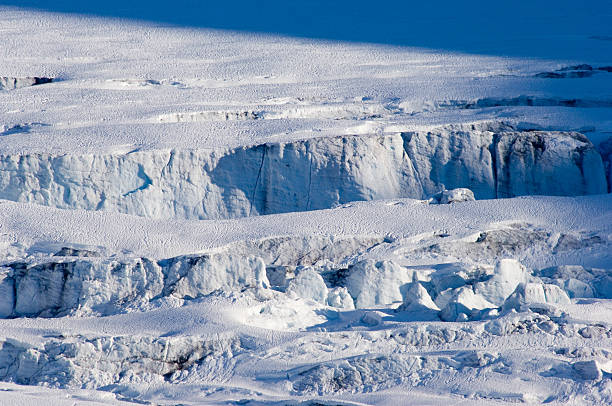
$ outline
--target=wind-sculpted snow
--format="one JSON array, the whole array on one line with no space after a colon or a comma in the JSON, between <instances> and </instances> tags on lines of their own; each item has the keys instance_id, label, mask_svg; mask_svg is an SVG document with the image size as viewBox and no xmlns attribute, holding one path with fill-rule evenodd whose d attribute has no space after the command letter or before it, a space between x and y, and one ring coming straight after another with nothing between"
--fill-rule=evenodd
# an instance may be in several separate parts
<instances>
[{"instance_id":1,"label":"wind-sculpted snow","mask_svg":"<svg viewBox=\"0 0 612 406\"><path fill-rule=\"evenodd\" d=\"M607 185L602 159L589 140L577 133L543 132L516 132L509 129L472 126L468 128L442 129L430 132L410 132L376 136L351 136L315 138L303 141L260 145L227 150L181 150L137 152L103 155L12 155L0 157L0 198L73 209L106 210L155 218L214 219L330 208L351 201L385 199L403 197L426 198L445 189L468 187L477 199L538 194L551 195L576 195L606 193Z\"/></svg>"}]
</instances>

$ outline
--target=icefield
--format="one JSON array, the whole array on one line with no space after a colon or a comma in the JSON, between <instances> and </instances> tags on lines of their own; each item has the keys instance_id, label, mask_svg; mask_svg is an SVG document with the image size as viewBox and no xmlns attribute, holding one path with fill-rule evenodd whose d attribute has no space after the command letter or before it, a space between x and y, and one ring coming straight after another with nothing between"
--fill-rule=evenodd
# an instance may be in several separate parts
<instances>
[{"instance_id":1,"label":"icefield","mask_svg":"<svg viewBox=\"0 0 612 406\"><path fill-rule=\"evenodd\" d=\"M612 28L612 3L604 0L582 8L562 0L553 11L549 0L527 7L520 1L498 25L490 19L505 10L479 2L463 7L442 0L437 17L431 5L415 6L413 27L407 10L373 10L371 18L389 17L359 31L351 24L368 20L363 8L342 11L338 4L317 11L320 1L304 6L303 15L275 0L257 7L238 1L233 21L215 4L206 16L198 3L179 0L172 12L152 8L140 16L141 0L124 7L112 0L102 8L97 2L0 1L0 405L505 405L509 404L608 405L612 402ZM307 12L323 20L310 27ZM267 14L275 5L279 19Z\"/></svg>"}]
</instances>

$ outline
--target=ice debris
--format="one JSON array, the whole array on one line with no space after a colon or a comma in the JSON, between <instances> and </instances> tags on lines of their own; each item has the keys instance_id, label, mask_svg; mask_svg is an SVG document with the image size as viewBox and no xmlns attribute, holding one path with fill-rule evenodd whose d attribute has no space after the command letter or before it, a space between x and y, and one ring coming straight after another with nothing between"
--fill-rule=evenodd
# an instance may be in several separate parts
<instances>
[{"instance_id":1,"label":"ice debris","mask_svg":"<svg viewBox=\"0 0 612 406\"><path fill-rule=\"evenodd\" d=\"M419 283L417 282L412 284L407 291L403 302L396 310L399 312L403 311L408 312L428 313L432 311L436 312L440 310L436 304L434 303L426 289Z\"/></svg>"},{"instance_id":2,"label":"ice debris","mask_svg":"<svg viewBox=\"0 0 612 406\"><path fill-rule=\"evenodd\" d=\"M466 188L457 188L450 190L444 190L436 194L430 199L430 203L439 204L447 204L461 202L471 201L475 201L474 193L470 189Z\"/></svg>"},{"instance_id":3,"label":"ice debris","mask_svg":"<svg viewBox=\"0 0 612 406\"><path fill-rule=\"evenodd\" d=\"M312 300L321 304L326 304L328 299L329 291L321 275L308 266L299 271L296 277L290 281L286 291L288 295L302 298Z\"/></svg>"},{"instance_id":4,"label":"ice debris","mask_svg":"<svg viewBox=\"0 0 612 406\"><path fill-rule=\"evenodd\" d=\"M574 370L581 379L588 380L593 380L597 381L602 379L603 375L601 368L596 360L589 360L587 361L578 361L573 363L572 366Z\"/></svg>"},{"instance_id":5,"label":"ice debris","mask_svg":"<svg viewBox=\"0 0 612 406\"><path fill-rule=\"evenodd\" d=\"M508 296L514 292L519 283L527 282L528 278L528 273L525 267L516 260L512 259L501 259L496 265L492 275L488 280L481 282L477 282L474 286L474 292L482 296L483 298L497 306L502 305Z\"/></svg>"},{"instance_id":6,"label":"ice debris","mask_svg":"<svg viewBox=\"0 0 612 406\"><path fill-rule=\"evenodd\" d=\"M11 90L26 87L49 83L53 81L53 78L43 77L14 77L0 76L0 89Z\"/></svg>"},{"instance_id":7,"label":"ice debris","mask_svg":"<svg viewBox=\"0 0 612 406\"><path fill-rule=\"evenodd\" d=\"M502 309L505 311L512 309L520 311L531 310L538 310L543 309L547 310L546 306L543 307L539 305L571 304L571 301L565 292L556 285L530 282L531 283L521 283L517 286L515 291L510 295L502 305Z\"/></svg>"}]
</instances>

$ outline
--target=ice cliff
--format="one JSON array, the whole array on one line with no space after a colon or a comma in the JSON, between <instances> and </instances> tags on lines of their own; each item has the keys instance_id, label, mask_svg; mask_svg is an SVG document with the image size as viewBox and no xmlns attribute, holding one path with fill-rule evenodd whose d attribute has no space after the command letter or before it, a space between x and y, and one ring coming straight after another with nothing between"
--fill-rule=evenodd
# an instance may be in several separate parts
<instances>
[{"instance_id":1,"label":"ice cliff","mask_svg":"<svg viewBox=\"0 0 612 406\"><path fill-rule=\"evenodd\" d=\"M191 299L207 295L216 290L232 291L248 288L266 288L269 284L264 263L259 257L228 255L205 255L201 256L184 256L157 262L142 258L127 261L103 260L84 260L51 262L30 266L23 263L14 263L0 268L0 293L4 299L0 303L0 318L20 316L53 316L71 314L110 314L138 307L158 298Z\"/></svg>"},{"instance_id":2,"label":"ice cliff","mask_svg":"<svg viewBox=\"0 0 612 406\"><path fill-rule=\"evenodd\" d=\"M577 195L607 193L606 173L601 156L586 137L574 132L517 131L505 126L473 125L443 128L428 132L401 132L385 135L323 137L292 142L272 143L231 149L150 151L137 151L125 154L74 154L56 155L44 154L0 155L0 198L72 209L105 210L154 218L213 219L329 208L346 202L404 197L427 198L443 190L465 187L471 189L477 199L539 194L546 195Z\"/></svg>"},{"instance_id":3,"label":"ice cliff","mask_svg":"<svg viewBox=\"0 0 612 406\"><path fill-rule=\"evenodd\" d=\"M517 308L530 303L569 303L569 298L612 298L612 278L608 270L568 266L554 267L532 272L514 259L497 259L493 252L485 262L467 263L449 263L430 266L405 266L394 260L360 260L359 256L377 247L388 249L396 243L367 241L359 238L338 240L339 251L319 250L320 245L334 242L322 237L306 242L299 238L273 241L265 240L250 243L249 254L245 252L246 246L232 245L219 252L154 260L145 258L79 257L54 257L38 262L13 262L0 265L0 318L106 315L137 311L146 311L159 306L180 304L187 300L202 298L216 292L252 292L258 300L264 302L274 297L275 292L293 299L302 298L317 305L344 309L367 309L378 306L394 306L403 302L398 310L413 313L425 306L446 321L462 321L489 317L487 310ZM260 256L257 251L264 246L270 247L270 252L283 249L291 254L285 258ZM558 248L532 242L540 252L554 251ZM578 244L560 251L589 249ZM318 250L320 257L308 259L307 253ZM466 254L464 260L473 260L472 255ZM420 255L413 250L412 256L417 259Z\"/></svg>"}]
</instances>

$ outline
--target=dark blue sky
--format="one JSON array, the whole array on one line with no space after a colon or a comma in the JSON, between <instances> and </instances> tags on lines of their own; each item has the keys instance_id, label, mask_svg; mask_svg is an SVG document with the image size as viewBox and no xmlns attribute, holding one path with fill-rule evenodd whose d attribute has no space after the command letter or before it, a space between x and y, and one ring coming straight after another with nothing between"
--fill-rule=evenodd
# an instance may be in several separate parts
<instances>
[{"instance_id":1,"label":"dark blue sky","mask_svg":"<svg viewBox=\"0 0 612 406\"><path fill-rule=\"evenodd\" d=\"M227 29L252 32L275 33L301 37L424 47L495 55L574 58L585 52L584 41L576 42L576 38L595 37L594 46L601 48L601 42L612 36L612 0L599 0L584 2L573 0L455 0L424 1L326 0L295 1L289 0L234 0L227 1L187 0L0 0L0 5L37 8L42 10L127 18L192 27Z\"/></svg>"}]
</instances>

